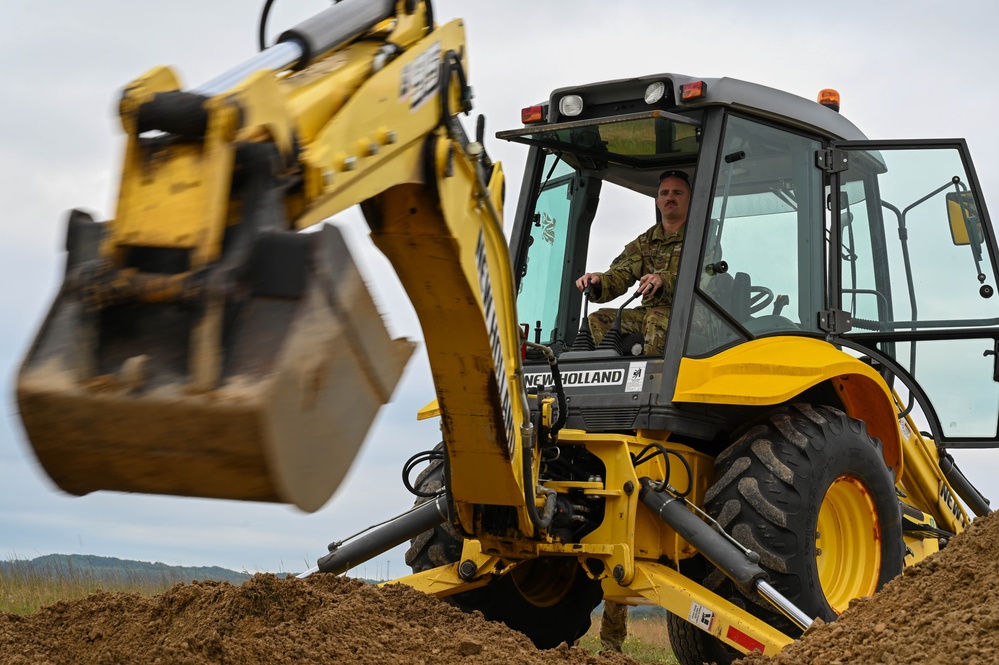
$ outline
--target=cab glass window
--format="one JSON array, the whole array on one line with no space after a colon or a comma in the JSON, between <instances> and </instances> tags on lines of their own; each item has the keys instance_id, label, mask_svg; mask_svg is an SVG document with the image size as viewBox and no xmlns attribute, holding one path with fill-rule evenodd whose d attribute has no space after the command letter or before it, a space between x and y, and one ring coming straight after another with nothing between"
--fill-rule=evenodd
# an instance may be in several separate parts
<instances>
[{"instance_id":1,"label":"cab glass window","mask_svg":"<svg viewBox=\"0 0 999 665\"><path fill-rule=\"evenodd\" d=\"M567 236L571 203L571 187L576 171L553 154L548 154L545 159L544 180L536 205L529 236L526 260L523 264L517 299L517 309L520 320L529 324L531 331L531 339L535 338L536 331L540 328L540 340L545 341L553 340L559 306L559 295L565 279Z\"/></svg>"},{"instance_id":2,"label":"cab glass window","mask_svg":"<svg viewBox=\"0 0 999 665\"><path fill-rule=\"evenodd\" d=\"M996 340L999 327L999 297L995 297L996 277L985 228L961 145L920 146L847 151L849 167L841 176L838 205L840 247L832 249L840 262L842 307L851 315L852 327L848 335L894 359L920 386L933 405L945 438L996 439L999 416L999 369Z\"/></svg>"},{"instance_id":3,"label":"cab glass window","mask_svg":"<svg viewBox=\"0 0 999 665\"><path fill-rule=\"evenodd\" d=\"M815 331L817 318L823 299L823 194L822 171L815 166L815 155L821 144L816 140L734 115L727 122L715 184L701 269L700 290L714 306L697 308L688 353L702 353L733 341L733 329L741 329L754 336L780 332ZM721 310L725 314L720 317L710 309Z\"/></svg>"}]
</instances>

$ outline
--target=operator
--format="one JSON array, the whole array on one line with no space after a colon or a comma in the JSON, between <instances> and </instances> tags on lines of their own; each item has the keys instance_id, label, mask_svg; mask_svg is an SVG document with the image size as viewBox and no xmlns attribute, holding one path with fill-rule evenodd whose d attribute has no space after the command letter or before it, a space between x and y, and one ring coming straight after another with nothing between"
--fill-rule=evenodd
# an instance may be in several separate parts
<instances>
[{"instance_id":1,"label":"operator","mask_svg":"<svg viewBox=\"0 0 999 665\"><path fill-rule=\"evenodd\" d=\"M606 651L622 652L624 642L627 636L627 623L629 606L605 599L599 635L602 653Z\"/></svg>"},{"instance_id":2,"label":"operator","mask_svg":"<svg viewBox=\"0 0 999 665\"><path fill-rule=\"evenodd\" d=\"M590 287L589 300L599 303L607 302L622 295L637 281L637 292L643 295L640 306L622 311L621 335L642 332L644 339L644 355L663 355L664 348L691 194L690 179L684 171L671 170L660 174L656 205L661 215L661 221L629 243L605 272L586 273L576 280L576 286L581 292ZM589 314L588 320L594 341L597 345L612 325L617 315L617 309L602 308Z\"/></svg>"}]
</instances>

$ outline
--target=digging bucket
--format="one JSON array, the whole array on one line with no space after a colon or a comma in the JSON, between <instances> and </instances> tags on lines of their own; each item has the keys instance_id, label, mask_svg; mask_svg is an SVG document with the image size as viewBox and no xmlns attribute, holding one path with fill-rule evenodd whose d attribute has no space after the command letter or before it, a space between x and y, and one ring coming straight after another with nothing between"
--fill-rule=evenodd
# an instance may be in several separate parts
<instances>
[{"instance_id":1,"label":"digging bucket","mask_svg":"<svg viewBox=\"0 0 999 665\"><path fill-rule=\"evenodd\" d=\"M171 298L107 298L95 304L94 289L81 288L82 275L98 273L97 250L103 227L75 210L70 220L67 278L21 367L16 396L27 437L44 470L60 488L76 496L99 490L289 503L311 512L329 500L348 470L380 406L389 400L414 346L409 341L391 339L339 231L329 224L316 233L272 233L260 237L242 274L218 275L174 290Z\"/></svg>"}]
</instances>

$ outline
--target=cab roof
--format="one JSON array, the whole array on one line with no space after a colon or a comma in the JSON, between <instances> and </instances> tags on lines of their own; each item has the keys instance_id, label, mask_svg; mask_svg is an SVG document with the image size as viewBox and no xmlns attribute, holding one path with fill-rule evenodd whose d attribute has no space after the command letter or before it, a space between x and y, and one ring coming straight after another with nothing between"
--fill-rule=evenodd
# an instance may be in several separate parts
<instances>
[{"instance_id":1,"label":"cab roof","mask_svg":"<svg viewBox=\"0 0 999 665\"><path fill-rule=\"evenodd\" d=\"M829 139L850 140L865 140L866 136L850 121L839 113L816 102L778 89L729 77L715 78L694 77L675 73L664 73L648 76L608 81L556 89L551 94L549 102L548 122L565 121L558 112L560 98L570 94L580 95L588 106L625 105L635 111L650 107L644 104L644 92L649 85L657 81L665 82L670 93L669 100L671 109L677 111L715 105L722 105L807 131L817 133ZM679 90L683 84L704 81L705 95L691 101L683 101Z\"/></svg>"}]
</instances>

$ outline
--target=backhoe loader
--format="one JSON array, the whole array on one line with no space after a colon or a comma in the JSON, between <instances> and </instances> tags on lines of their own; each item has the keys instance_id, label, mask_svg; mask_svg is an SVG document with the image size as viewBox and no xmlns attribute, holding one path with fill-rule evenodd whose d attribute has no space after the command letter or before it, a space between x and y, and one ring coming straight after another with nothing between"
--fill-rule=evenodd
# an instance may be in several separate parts
<instances>
[{"instance_id":1,"label":"backhoe loader","mask_svg":"<svg viewBox=\"0 0 999 665\"><path fill-rule=\"evenodd\" d=\"M68 215L66 278L20 369L16 393L27 438L48 475L72 495L106 490L291 503L307 511L321 507L340 483L379 407L389 400L413 345L390 337L337 229L322 221L359 204L375 244L391 261L419 317L437 397L416 417L439 418L442 442L405 462L403 480L416 496L415 506L358 537L335 542L309 573L339 574L407 540L412 574L397 580L519 629L544 649L582 636L600 599L666 608L670 641L680 663L727 662L746 652L776 653L817 618L827 621L934 552L990 507L955 465L948 448L999 446L999 298L995 298L997 241L964 140L870 141L838 111L838 94L825 90L817 102L744 81L669 73L559 88L522 111L521 125L496 136L526 146L526 167L510 230L503 231L504 172L486 153L484 124L467 134L460 116L472 110L462 21L437 24L429 0L343 0L280 36L254 58L203 85L185 90L173 70L158 67L125 86L118 109L127 139L115 219L98 222L79 210ZM654 223L658 174L683 170L693 186L663 355L643 355L643 341L613 328L595 345L576 278L635 235L621 221L623 204L644 212L639 231Z\"/></svg>"}]
</instances>

